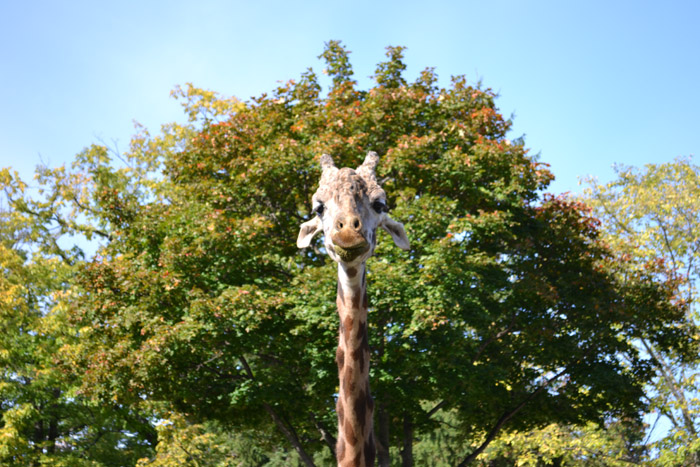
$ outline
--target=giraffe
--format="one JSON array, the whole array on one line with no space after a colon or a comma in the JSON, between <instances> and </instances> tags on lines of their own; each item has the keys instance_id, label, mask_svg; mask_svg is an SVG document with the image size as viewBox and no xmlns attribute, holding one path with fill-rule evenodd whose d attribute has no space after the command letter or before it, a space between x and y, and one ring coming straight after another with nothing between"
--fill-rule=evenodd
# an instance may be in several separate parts
<instances>
[{"instance_id":1,"label":"giraffe","mask_svg":"<svg viewBox=\"0 0 700 467\"><path fill-rule=\"evenodd\" d=\"M381 227L389 233L397 246L405 250L410 247L403 225L389 218L385 192L376 180L375 171L379 158L375 152L369 152L362 165L355 170L336 167L330 155L321 155L322 174L318 189L312 198L314 218L301 225L297 243L298 248L308 247L316 234L323 232L325 250L332 259L338 263L337 309L340 321L339 330L339 341L336 353L339 377L339 390L336 408L338 423L338 434L336 452L338 466L353 466L362 467L373 466L376 452L373 428L373 414L374 404L369 387L369 349L367 325L368 303L366 287L366 260L373 255L377 238L377 228Z\"/></svg>"}]
</instances>

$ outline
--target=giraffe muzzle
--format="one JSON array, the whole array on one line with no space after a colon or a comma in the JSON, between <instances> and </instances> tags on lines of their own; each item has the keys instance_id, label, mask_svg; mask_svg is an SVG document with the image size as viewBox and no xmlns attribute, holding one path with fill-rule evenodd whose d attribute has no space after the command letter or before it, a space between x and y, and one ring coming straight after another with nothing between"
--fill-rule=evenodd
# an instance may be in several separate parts
<instances>
[{"instance_id":1,"label":"giraffe muzzle","mask_svg":"<svg viewBox=\"0 0 700 467\"><path fill-rule=\"evenodd\" d=\"M342 247L336 244L333 245L335 252L342 261L346 263L352 262L354 260L364 254L368 251L370 246L368 242L364 241L363 242L354 246L350 247Z\"/></svg>"},{"instance_id":2,"label":"giraffe muzzle","mask_svg":"<svg viewBox=\"0 0 700 467\"><path fill-rule=\"evenodd\" d=\"M370 245L360 230L346 227L339 229L331 236L332 244L333 249L342 262L349 263L366 253L370 249Z\"/></svg>"}]
</instances>

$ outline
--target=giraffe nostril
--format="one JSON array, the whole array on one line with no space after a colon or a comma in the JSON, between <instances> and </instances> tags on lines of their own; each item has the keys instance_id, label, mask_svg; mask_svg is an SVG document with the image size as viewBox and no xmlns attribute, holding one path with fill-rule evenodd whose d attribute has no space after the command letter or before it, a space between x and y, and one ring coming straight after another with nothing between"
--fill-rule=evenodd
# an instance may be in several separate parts
<instances>
[{"instance_id":1,"label":"giraffe nostril","mask_svg":"<svg viewBox=\"0 0 700 467\"><path fill-rule=\"evenodd\" d=\"M362 220L357 216L347 216L340 219L336 220L335 226L338 231L342 230L347 229L353 230L359 232L362 226Z\"/></svg>"}]
</instances>

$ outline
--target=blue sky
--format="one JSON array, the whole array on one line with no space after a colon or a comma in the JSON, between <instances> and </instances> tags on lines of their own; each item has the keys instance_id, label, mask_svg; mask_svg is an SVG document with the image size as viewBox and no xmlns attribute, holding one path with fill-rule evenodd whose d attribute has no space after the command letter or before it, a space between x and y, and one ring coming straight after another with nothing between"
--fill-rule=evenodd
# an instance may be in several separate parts
<instances>
[{"instance_id":1,"label":"blue sky","mask_svg":"<svg viewBox=\"0 0 700 467\"><path fill-rule=\"evenodd\" d=\"M409 1L301 2L259 1L122 1L118 2L44 1L20 2L0 1L0 166L12 166L27 178L41 161L51 165L62 165L88 144L102 141L126 150L135 119L153 131L166 122L186 120L178 103L168 95L175 86L186 82L245 100L273 89L278 81L296 78L309 66L320 74L324 64L317 58L327 40L339 39L347 46L360 87L369 88L375 67L389 45L405 45L406 78L413 80L422 69L434 66L443 86L448 86L450 76L464 74L470 82L480 81L500 94L497 104L505 116L515 115L512 137L525 136L526 145L551 165L557 179L550 189L554 192L579 191L578 176L593 175L605 182L613 177L612 163L635 165L663 162L697 153L700 130L700 2L591 1L587 2L446 1L418 2Z\"/></svg>"}]
</instances>

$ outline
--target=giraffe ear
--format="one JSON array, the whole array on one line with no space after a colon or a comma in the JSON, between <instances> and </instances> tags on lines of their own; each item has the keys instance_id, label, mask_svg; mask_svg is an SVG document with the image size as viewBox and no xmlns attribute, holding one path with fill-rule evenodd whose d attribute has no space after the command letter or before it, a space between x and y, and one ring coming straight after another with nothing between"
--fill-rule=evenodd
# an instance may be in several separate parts
<instances>
[{"instance_id":1,"label":"giraffe ear","mask_svg":"<svg viewBox=\"0 0 700 467\"><path fill-rule=\"evenodd\" d=\"M410 250L410 243L405 231L403 224L394 220L387 216L385 216L383 221L380 224L380 228L381 227L390 234L395 244L400 248L404 250Z\"/></svg>"},{"instance_id":2,"label":"giraffe ear","mask_svg":"<svg viewBox=\"0 0 700 467\"><path fill-rule=\"evenodd\" d=\"M313 219L302 224L300 230L297 240L297 244L298 248L305 248L309 246L314 236L319 233L322 229L322 223L319 217L314 217Z\"/></svg>"}]
</instances>

